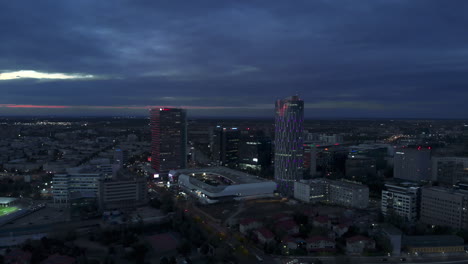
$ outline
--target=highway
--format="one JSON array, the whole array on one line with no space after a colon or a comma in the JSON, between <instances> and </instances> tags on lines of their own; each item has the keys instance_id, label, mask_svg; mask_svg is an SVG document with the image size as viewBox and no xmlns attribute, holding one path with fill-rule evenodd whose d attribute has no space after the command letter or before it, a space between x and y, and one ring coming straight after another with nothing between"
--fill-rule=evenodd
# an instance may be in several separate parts
<instances>
[{"instance_id":1,"label":"highway","mask_svg":"<svg viewBox=\"0 0 468 264\"><path fill-rule=\"evenodd\" d=\"M280 263L286 263L295 259L298 260L297 264L302 263L309 263L315 260L319 259L325 264L336 264L334 263L343 264L365 263L370 264L394 263L417 264L423 263L440 264L452 264L463 263L468 264L468 253L467 255L451 256L442 256L438 257L434 256L412 257L404 257L406 256L398 257L359 257L361 256L351 257L342 256L336 257L323 257L301 256L290 257L288 258L282 257L277 257L281 259ZM406 259L403 261L400 259L402 258Z\"/></svg>"}]
</instances>

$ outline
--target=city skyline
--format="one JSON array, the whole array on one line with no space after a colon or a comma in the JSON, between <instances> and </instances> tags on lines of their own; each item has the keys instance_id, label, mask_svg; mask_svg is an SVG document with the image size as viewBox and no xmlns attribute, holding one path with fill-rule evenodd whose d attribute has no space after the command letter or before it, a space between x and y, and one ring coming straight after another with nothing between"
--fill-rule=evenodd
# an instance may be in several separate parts
<instances>
[{"instance_id":1,"label":"city skyline","mask_svg":"<svg viewBox=\"0 0 468 264\"><path fill-rule=\"evenodd\" d=\"M296 93L306 101L305 118L468 118L466 103L468 79L466 75L468 54L466 50L468 20L464 12L468 7L465 1L362 1L322 1L297 1L294 5L278 1L259 2L241 1L223 3L208 1L180 5L173 3L96 2L88 1L58 3L50 1L25 5L20 0L0 3L2 42L0 46L0 115L146 115L149 108L157 106L191 109L193 116L214 117L236 116L257 117L273 117L273 101Z\"/></svg>"}]
</instances>

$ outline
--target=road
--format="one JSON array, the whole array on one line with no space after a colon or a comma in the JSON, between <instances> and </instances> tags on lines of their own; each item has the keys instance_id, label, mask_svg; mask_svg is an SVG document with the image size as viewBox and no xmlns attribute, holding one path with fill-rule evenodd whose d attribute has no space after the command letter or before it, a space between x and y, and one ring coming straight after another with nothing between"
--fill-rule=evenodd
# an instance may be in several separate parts
<instances>
[{"instance_id":1,"label":"road","mask_svg":"<svg viewBox=\"0 0 468 264\"><path fill-rule=\"evenodd\" d=\"M313 257L309 256L299 257L301 256L286 258L281 258L281 263L285 263L294 259L298 259L300 261L297 263L306 262L311 262L314 260L320 259L324 264L336 264L334 263L345 264L364 263L371 264L394 263L417 264L423 263L440 264L454 264L461 263L468 264L468 253L467 255L455 256L438 256L402 257L347 257L343 256L339 257ZM401 261L400 258L405 258L405 261Z\"/></svg>"}]
</instances>

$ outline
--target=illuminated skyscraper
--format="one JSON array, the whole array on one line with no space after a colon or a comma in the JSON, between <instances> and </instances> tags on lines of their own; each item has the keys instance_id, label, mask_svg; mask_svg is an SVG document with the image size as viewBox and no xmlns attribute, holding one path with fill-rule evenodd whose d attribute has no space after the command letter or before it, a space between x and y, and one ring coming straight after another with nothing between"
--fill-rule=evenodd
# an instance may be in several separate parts
<instances>
[{"instance_id":1,"label":"illuminated skyscraper","mask_svg":"<svg viewBox=\"0 0 468 264\"><path fill-rule=\"evenodd\" d=\"M180 169L186 167L187 151L187 133L186 110L174 108L156 108L150 110L150 120L152 142L151 143L151 166L158 172L167 172L172 169Z\"/></svg>"},{"instance_id":2,"label":"illuminated skyscraper","mask_svg":"<svg viewBox=\"0 0 468 264\"><path fill-rule=\"evenodd\" d=\"M277 100L275 106L276 113L275 118L275 179L278 184L278 191L285 195L290 196L293 194L294 188L294 182L303 178L303 130L304 108L304 102L297 96L293 96L281 100Z\"/></svg>"}]
</instances>

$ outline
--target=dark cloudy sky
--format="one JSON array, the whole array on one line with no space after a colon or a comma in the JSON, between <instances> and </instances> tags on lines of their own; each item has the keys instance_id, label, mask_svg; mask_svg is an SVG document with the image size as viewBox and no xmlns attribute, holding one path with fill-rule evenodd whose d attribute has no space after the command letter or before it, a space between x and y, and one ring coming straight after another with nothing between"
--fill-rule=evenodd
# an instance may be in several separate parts
<instances>
[{"instance_id":1,"label":"dark cloudy sky","mask_svg":"<svg viewBox=\"0 0 468 264\"><path fill-rule=\"evenodd\" d=\"M71 1L55 0L27 1L0 1L0 115L31 114L94 114L111 115L145 114L147 106L185 106L193 116L257 116L272 117L275 99L298 93L305 101L307 117L383 117L468 118L468 1L447 0L336 0L202 1L87 0Z\"/></svg>"}]
</instances>

